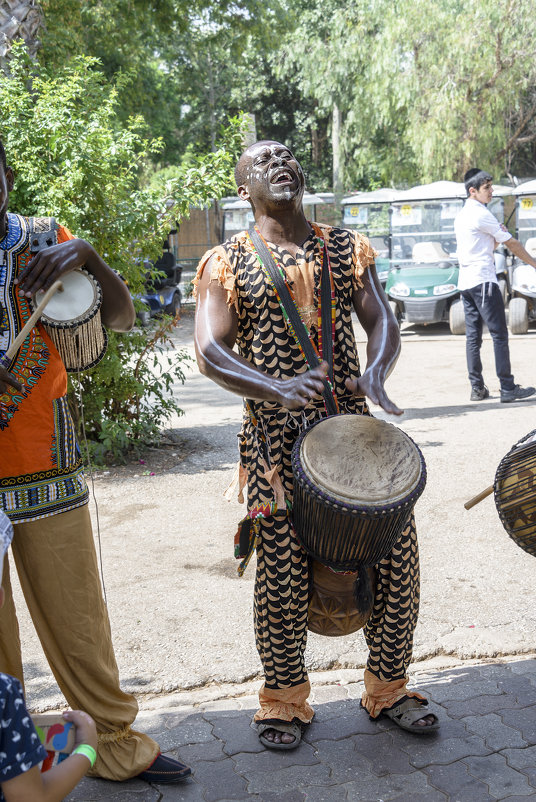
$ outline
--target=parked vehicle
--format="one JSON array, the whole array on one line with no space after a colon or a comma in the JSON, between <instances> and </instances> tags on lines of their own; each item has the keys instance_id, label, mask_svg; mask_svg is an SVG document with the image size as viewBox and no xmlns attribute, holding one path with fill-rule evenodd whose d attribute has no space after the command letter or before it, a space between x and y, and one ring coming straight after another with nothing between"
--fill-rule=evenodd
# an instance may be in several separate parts
<instances>
[{"instance_id":1,"label":"parked vehicle","mask_svg":"<svg viewBox=\"0 0 536 802\"><path fill-rule=\"evenodd\" d=\"M376 270L381 284L385 288L389 271L391 266L391 240L389 218L390 203L394 200L397 194L396 190L386 188L368 192L363 192L345 197L342 201L342 227L354 229L367 236L378 255L376 259Z\"/></svg>"},{"instance_id":2,"label":"parked vehicle","mask_svg":"<svg viewBox=\"0 0 536 802\"><path fill-rule=\"evenodd\" d=\"M142 325L148 325L151 318L156 317L164 313L175 317L181 309L182 294L179 285L181 280L182 266L177 263L173 254L170 250L164 250L161 256L154 264L148 260L144 263L146 268L146 279L145 292L138 297L144 305L138 313L138 319ZM154 271L158 271L162 274L154 276Z\"/></svg>"},{"instance_id":3,"label":"parked vehicle","mask_svg":"<svg viewBox=\"0 0 536 802\"><path fill-rule=\"evenodd\" d=\"M393 312L398 320L421 324L448 322L452 334L465 334L465 319L462 301L457 287L459 269L454 228L454 219L463 206L466 196L464 183L440 181L399 192L391 205L391 269L387 280L386 289ZM497 186L493 188L495 194L489 208L502 223L504 217L503 197L510 192L510 188ZM506 259L504 253L497 255L496 265L501 272L503 298L506 297Z\"/></svg>"},{"instance_id":4,"label":"parked vehicle","mask_svg":"<svg viewBox=\"0 0 536 802\"><path fill-rule=\"evenodd\" d=\"M227 198L222 200L220 206L223 212L223 218L221 240L222 242L243 230L248 230L254 223L254 217L250 203L239 198ZM303 203L307 217L312 220L322 221L318 219L320 216L317 212L317 208L332 201L333 197L332 193L321 193L317 194L313 193L305 192L303 198Z\"/></svg>"},{"instance_id":5,"label":"parked vehicle","mask_svg":"<svg viewBox=\"0 0 536 802\"><path fill-rule=\"evenodd\" d=\"M530 323L536 320L536 270L531 266L524 263L518 258L514 256L510 269L510 275L511 297L508 309L509 328L512 334L526 334ZM512 191L516 198L516 236L532 257L536 258L536 179L521 184Z\"/></svg>"}]
</instances>

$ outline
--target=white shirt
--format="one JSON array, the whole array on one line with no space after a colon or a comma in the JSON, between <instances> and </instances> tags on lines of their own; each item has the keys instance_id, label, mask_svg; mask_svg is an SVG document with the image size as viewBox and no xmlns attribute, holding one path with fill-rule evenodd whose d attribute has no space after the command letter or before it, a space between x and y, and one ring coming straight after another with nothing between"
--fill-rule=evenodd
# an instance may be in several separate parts
<instances>
[{"instance_id":1,"label":"white shirt","mask_svg":"<svg viewBox=\"0 0 536 802\"><path fill-rule=\"evenodd\" d=\"M498 283L496 273L493 251L497 243L505 242L513 237L508 231L504 231L496 217L488 210L486 206L473 198L468 198L464 206L455 219L454 225L457 243L457 254L460 266L458 284L458 289L467 290L486 282Z\"/></svg>"}]
</instances>

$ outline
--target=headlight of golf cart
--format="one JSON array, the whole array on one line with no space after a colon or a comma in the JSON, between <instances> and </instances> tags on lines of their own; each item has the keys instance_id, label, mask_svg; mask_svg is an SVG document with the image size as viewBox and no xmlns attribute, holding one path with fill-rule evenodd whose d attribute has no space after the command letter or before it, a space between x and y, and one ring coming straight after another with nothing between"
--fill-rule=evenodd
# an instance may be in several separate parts
<instances>
[{"instance_id":1,"label":"headlight of golf cart","mask_svg":"<svg viewBox=\"0 0 536 802\"><path fill-rule=\"evenodd\" d=\"M456 290L456 285L451 283L448 284L438 285L434 287L433 294L436 295L448 294Z\"/></svg>"},{"instance_id":2,"label":"headlight of golf cart","mask_svg":"<svg viewBox=\"0 0 536 802\"><path fill-rule=\"evenodd\" d=\"M520 289L526 292L535 293L536 293L536 284L531 284L523 283L519 285Z\"/></svg>"},{"instance_id":3,"label":"headlight of golf cart","mask_svg":"<svg viewBox=\"0 0 536 802\"><path fill-rule=\"evenodd\" d=\"M410 292L410 288L406 284L402 283L397 283L390 288L389 293L395 296L401 297L405 297L409 296Z\"/></svg>"},{"instance_id":4,"label":"headlight of golf cart","mask_svg":"<svg viewBox=\"0 0 536 802\"><path fill-rule=\"evenodd\" d=\"M381 281L379 282L386 281L387 281L389 271L387 270L385 271L380 271L377 273L378 279Z\"/></svg>"}]
</instances>

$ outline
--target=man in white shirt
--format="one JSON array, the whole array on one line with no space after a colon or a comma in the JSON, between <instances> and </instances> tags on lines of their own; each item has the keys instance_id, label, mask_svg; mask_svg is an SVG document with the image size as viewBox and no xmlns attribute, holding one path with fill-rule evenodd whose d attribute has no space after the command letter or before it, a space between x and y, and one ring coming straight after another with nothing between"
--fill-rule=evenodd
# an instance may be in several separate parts
<instances>
[{"instance_id":1,"label":"man in white shirt","mask_svg":"<svg viewBox=\"0 0 536 802\"><path fill-rule=\"evenodd\" d=\"M487 326L493 341L496 370L500 383L500 402L511 402L527 398L536 392L534 387L522 387L515 383L511 370L507 328L504 305L496 274L493 251L499 243L505 243L511 252L536 269L536 260L531 257L519 241L515 239L487 208L493 194L491 174L474 167L463 176L468 198L455 220L458 259L460 267L458 284L464 304L466 327L466 348L468 372L471 388L470 401L480 401L489 397L489 391L484 383L480 353L483 324Z\"/></svg>"}]
</instances>

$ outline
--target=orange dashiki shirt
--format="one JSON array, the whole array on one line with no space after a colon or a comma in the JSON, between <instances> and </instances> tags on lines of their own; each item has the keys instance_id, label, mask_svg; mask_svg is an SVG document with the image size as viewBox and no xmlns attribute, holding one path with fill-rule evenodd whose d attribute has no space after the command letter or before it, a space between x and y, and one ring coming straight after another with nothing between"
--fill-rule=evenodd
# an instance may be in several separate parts
<instances>
[{"instance_id":1,"label":"orange dashiki shirt","mask_svg":"<svg viewBox=\"0 0 536 802\"><path fill-rule=\"evenodd\" d=\"M76 439L74 426L67 404L67 375L59 353L39 321L23 343L8 369L23 386L22 393L10 387L0 398L0 507L15 524L46 517L87 504L88 492L83 472L81 452ZM10 212L7 216L8 229L6 237L0 243L0 358L5 353L32 313L29 299L19 296L19 286L13 283L31 257L28 219ZM57 232L57 242L63 242L74 237L68 230L60 226Z\"/></svg>"}]
</instances>

